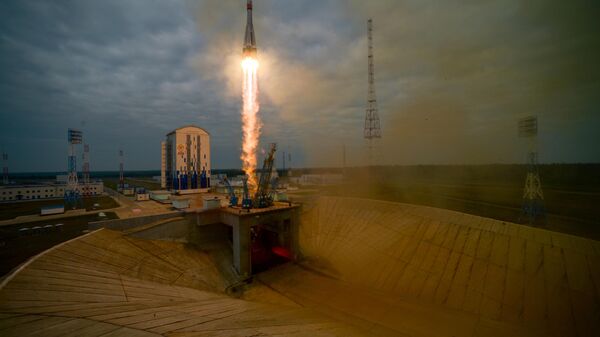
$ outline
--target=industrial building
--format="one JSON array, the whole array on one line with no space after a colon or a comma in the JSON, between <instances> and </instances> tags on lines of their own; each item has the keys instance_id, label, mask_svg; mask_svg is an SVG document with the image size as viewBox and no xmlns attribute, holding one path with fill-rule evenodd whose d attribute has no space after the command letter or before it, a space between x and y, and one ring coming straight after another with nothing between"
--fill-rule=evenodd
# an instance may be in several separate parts
<instances>
[{"instance_id":1,"label":"industrial building","mask_svg":"<svg viewBox=\"0 0 600 337\"><path fill-rule=\"evenodd\" d=\"M19 185L12 185L0 186L0 202L5 202L27 200L35 200L64 198L66 184L58 182L59 183L51 183ZM80 194L85 195L99 195L103 193L103 185L102 181L95 181L85 185L78 185L77 188Z\"/></svg>"},{"instance_id":2,"label":"industrial building","mask_svg":"<svg viewBox=\"0 0 600 337\"><path fill-rule=\"evenodd\" d=\"M210 134L205 130L199 127L192 125L188 125L174 130L166 135L166 140L161 143L161 187L172 191L179 194L206 192L210 186Z\"/></svg>"}]
</instances>

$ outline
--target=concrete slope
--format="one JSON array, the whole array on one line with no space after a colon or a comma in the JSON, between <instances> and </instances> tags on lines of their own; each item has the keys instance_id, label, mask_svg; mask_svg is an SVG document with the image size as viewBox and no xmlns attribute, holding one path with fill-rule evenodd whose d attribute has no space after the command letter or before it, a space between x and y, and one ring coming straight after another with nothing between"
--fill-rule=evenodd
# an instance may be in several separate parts
<instances>
[{"instance_id":1,"label":"concrete slope","mask_svg":"<svg viewBox=\"0 0 600 337\"><path fill-rule=\"evenodd\" d=\"M308 267L316 270L324 277L356 287L349 295L364 289L398 302L410 302L468 314L475 318L535 331L542 335L583 336L600 335L600 243L596 241L442 209L372 200L332 197L321 197L314 204L305 206L300 235L300 245ZM280 291L289 295L321 291L309 287L301 292L294 289L299 282L281 283L278 275L272 273L262 279ZM289 270L287 274L298 279L304 271ZM328 297L318 296L312 300L330 301ZM314 287L319 289L321 282L314 281ZM346 310L356 305L348 303Z\"/></svg>"},{"instance_id":2,"label":"concrete slope","mask_svg":"<svg viewBox=\"0 0 600 337\"><path fill-rule=\"evenodd\" d=\"M219 294L180 286L182 277L186 277L184 267L202 270L207 274L213 273L202 265L204 258L198 253L182 252L181 244L172 243L144 242L124 237L119 233L106 230L99 230L56 247L36 257L7 279L0 290L0 335L5 336L257 336L279 336L283 335L304 336L362 336L362 333L306 309L291 306L262 304L235 299ZM198 281L188 280L188 284L197 285Z\"/></svg>"}]
</instances>

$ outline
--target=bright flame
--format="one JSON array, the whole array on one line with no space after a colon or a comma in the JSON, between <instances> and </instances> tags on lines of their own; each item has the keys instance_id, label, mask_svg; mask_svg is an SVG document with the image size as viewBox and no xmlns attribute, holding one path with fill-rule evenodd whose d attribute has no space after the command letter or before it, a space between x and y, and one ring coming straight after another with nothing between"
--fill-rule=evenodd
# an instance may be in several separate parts
<instances>
[{"instance_id":1,"label":"bright flame","mask_svg":"<svg viewBox=\"0 0 600 337\"><path fill-rule=\"evenodd\" d=\"M242 62L242 66L244 75L243 86L243 100L242 123L243 134L241 159L243 163L243 169L246 173L248 177L248 188L251 195L255 193L257 186L256 173L255 175L257 161L256 154L256 150L258 146L261 125L257 115L259 109L259 105L257 96L258 92L257 78L258 60L247 56Z\"/></svg>"}]
</instances>

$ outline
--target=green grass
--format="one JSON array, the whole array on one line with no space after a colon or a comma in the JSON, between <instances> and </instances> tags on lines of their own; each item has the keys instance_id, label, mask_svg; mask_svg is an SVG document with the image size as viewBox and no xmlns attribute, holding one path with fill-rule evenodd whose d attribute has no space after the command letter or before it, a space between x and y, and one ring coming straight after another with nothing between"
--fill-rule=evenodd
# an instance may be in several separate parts
<instances>
[{"instance_id":1,"label":"green grass","mask_svg":"<svg viewBox=\"0 0 600 337\"><path fill-rule=\"evenodd\" d=\"M0 220L6 220L25 215L33 215L40 214L40 210L42 207L54 205L64 205L64 199L51 199L53 200L24 201L9 203L4 203L0 204ZM87 210L101 210L115 208L120 205L109 196L94 196L92 197L86 197L81 199L82 203L78 208L84 208ZM99 207L94 207L94 204L99 204Z\"/></svg>"},{"instance_id":2,"label":"green grass","mask_svg":"<svg viewBox=\"0 0 600 337\"><path fill-rule=\"evenodd\" d=\"M148 177L140 177L138 178L125 178L125 183L131 187L135 186L136 187L142 187L148 190L160 190L161 188L160 183L157 182ZM117 191L118 182L119 182L118 178L105 178L103 181L105 186L110 188Z\"/></svg>"},{"instance_id":3,"label":"green grass","mask_svg":"<svg viewBox=\"0 0 600 337\"><path fill-rule=\"evenodd\" d=\"M320 187L321 193L328 195L359 197L438 207L510 222L523 223L522 210L523 187L520 182L516 183L491 180L488 184L472 184L467 181L437 182L418 181L409 179L387 178L378 181L374 179L371 184L353 183L338 186ZM537 222L535 226L547 229L596 239L600 239L600 213L597 208L600 203L600 192L591 191L587 188L581 189L576 185L569 188L563 187L546 187L542 186L546 211L546 218Z\"/></svg>"}]
</instances>

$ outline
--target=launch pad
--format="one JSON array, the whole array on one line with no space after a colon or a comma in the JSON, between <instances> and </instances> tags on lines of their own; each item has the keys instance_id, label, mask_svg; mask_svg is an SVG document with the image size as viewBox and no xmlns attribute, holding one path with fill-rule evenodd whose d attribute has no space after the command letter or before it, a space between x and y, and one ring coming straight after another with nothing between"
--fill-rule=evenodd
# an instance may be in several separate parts
<instances>
[{"instance_id":1,"label":"launch pad","mask_svg":"<svg viewBox=\"0 0 600 337\"><path fill-rule=\"evenodd\" d=\"M232 249L232 264L240 280L247 279L257 272L265 270L272 265L287 261L294 261L299 258L298 237L300 205L292 203L275 203L271 206L266 208L243 209L239 207L221 208L215 211L198 213L196 228L200 236L206 235L206 232L211 230L209 225L222 224L228 226L230 230L230 237Z\"/></svg>"}]
</instances>

